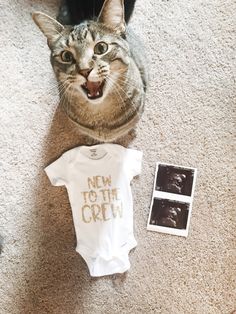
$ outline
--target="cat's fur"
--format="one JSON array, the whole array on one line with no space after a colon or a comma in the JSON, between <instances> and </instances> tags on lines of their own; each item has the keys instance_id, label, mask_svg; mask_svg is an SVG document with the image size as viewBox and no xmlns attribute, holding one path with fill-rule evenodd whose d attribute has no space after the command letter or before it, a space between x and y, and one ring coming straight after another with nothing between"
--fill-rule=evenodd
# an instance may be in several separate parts
<instances>
[{"instance_id":1,"label":"cat's fur","mask_svg":"<svg viewBox=\"0 0 236 314\"><path fill-rule=\"evenodd\" d=\"M143 111L146 87L147 82L145 60L142 56L142 50L136 38L127 28L125 24L123 0L105 0L99 17L95 20L85 21L75 26L64 26L55 20L40 12L33 13L33 19L48 39L48 45L51 50L51 63L58 81L62 106L67 114L77 125L80 131L100 141L111 141L125 134L135 126ZM72 61L68 62L71 57Z\"/></svg>"}]
</instances>

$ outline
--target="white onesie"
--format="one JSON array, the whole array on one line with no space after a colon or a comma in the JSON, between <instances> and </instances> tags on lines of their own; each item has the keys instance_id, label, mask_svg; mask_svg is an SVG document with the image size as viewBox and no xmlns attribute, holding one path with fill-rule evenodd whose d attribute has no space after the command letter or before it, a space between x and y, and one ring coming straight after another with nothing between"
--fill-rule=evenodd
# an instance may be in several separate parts
<instances>
[{"instance_id":1,"label":"white onesie","mask_svg":"<svg viewBox=\"0 0 236 314\"><path fill-rule=\"evenodd\" d=\"M128 255L129 251L137 245L136 241L133 234L133 204L130 183L133 177L141 173L142 152L132 149L128 149L116 144L101 144L92 146L82 146L69 150L45 169L45 170L53 186L58 186L65 185L67 189L71 206L77 241L76 251L83 257L87 264L91 276L101 276L124 272L130 268L130 264Z\"/></svg>"}]
</instances>

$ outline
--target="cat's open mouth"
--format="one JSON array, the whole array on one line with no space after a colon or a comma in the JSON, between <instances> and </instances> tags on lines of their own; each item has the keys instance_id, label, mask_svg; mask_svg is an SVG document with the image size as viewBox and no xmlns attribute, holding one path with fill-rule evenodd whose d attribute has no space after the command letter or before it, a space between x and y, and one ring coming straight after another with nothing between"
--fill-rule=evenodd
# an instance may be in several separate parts
<instances>
[{"instance_id":1,"label":"cat's open mouth","mask_svg":"<svg viewBox=\"0 0 236 314\"><path fill-rule=\"evenodd\" d=\"M84 91L89 99L95 99L99 98L103 96L103 90L105 83L104 79L102 82L97 82L87 81L82 85L81 86Z\"/></svg>"}]
</instances>

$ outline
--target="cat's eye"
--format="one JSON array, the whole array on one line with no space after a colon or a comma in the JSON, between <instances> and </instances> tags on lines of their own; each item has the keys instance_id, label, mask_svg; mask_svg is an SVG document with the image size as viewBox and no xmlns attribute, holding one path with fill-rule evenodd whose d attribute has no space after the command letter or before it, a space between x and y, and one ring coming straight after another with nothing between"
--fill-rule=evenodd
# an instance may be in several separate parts
<instances>
[{"instance_id":1,"label":"cat's eye","mask_svg":"<svg viewBox=\"0 0 236 314\"><path fill-rule=\"evenodd\" d=\"M61 54L61 58L63 62L70 63L72 63L74 60L73 54L69 51L63 51Z\"/></svg>"},{"instance_id":2,"label":"cat's eye","mask_svg":"<svg viewBox=\"0 0 236 314\"><path fill-rule=\"evenodd\" d=\"M104 42L99 42L95 45L94 49L94 53L98 55L105 54L103 53L107 52L108 48L108 44Z\"/></svg>"}]
</instances>

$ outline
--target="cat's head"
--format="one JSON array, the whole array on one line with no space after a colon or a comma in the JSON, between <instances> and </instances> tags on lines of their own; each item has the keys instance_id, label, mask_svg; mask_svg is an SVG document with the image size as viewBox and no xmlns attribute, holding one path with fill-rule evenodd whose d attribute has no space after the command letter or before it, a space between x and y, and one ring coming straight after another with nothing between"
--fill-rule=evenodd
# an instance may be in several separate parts
<instances>
[{"instance_id":1,"label":"cat's head","mask_svg":"<svg viewBox=\"0 0 236 314\"><path fill-rule=\"evenodd\" d=\"M114 87L119 81L126 70L129 63L129 47L125 37L124 5L123 0L106 0L102 8L100 15L96 21L86 21L81 24L74 26L64 26L52 18L40 12L36 12L32 15L35 22L47 38L48 45L51 51L51 63L58 81L63 91L72 87L74 93L78 93L78 96L83 98L91 103L101 101Z\"/></svg>"}]
</instances>

